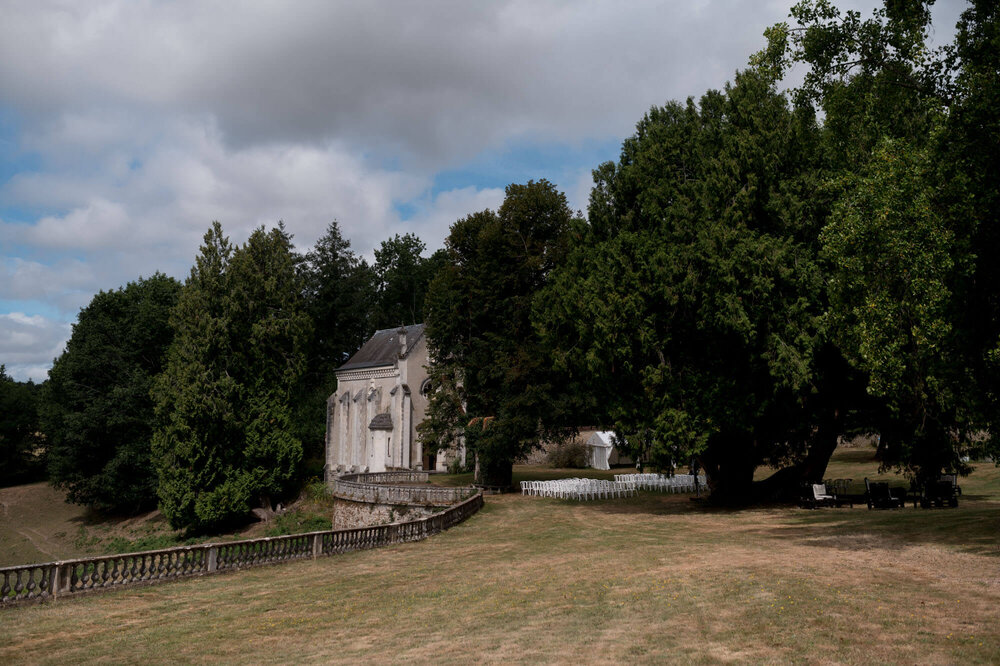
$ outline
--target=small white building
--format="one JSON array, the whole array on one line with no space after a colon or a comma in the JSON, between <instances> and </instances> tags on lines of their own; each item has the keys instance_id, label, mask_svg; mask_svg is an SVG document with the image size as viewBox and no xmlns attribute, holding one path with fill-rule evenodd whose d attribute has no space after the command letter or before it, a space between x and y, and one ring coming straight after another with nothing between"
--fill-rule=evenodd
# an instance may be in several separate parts
<instances>
[{"instance_id":1,"label":"small white building","mask_svg":"<svg viewBox=\"0 0 1000 666\"><path fill-rule=\"evenodd\" d=\"M423 323L394 329L379 330L336 372L337 389L327 400L326 455L325 471L327 479L339 474L355 472L378 472L394 469L414 469L447 470L448 458L424 453L415 428L425 417L430 389L427 370L428 356Z\"/></svg>"},{"instance_id":2,"label":"small white building","mask_svg":"<svg viewBox=\"0 0 1000 666\"><path fill-rule=\"evenodd\" d=\"M586 441L588 466L595 469L609 470L612 465L625 464L633 464L628 456L620 454L616 447L616 438L613 431L595 431Z\"/></svg>"}]
</instances>

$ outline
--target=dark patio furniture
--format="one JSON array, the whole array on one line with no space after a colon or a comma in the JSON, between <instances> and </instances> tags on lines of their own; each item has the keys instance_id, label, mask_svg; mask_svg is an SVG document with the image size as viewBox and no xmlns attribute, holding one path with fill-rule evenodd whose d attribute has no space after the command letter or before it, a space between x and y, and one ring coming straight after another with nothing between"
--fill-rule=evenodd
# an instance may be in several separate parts
<instances>
[{"instance_id":1,"label":"dark patio furniture","mask_svg":"<svg viewBox=\"0 0 1000 666\"><path fill-rule=\"evenodd\" d=\"M902 508L905 504L905 489L892 489L887 482L870 482L866 476L865 480L867 504L869 509L881 509Z\"/></svg>"},{"instance_id":2,"label":"dark patio furniture","mask_svg":"<svg viewBox=\"0 0 1000 666\"><path fill-rule=\"evenodd\" d=\"M943 474L938 479L924 484L919 502L922 508L941 507L958 507L958 497L961 493L961 489L957 482L957 474Z\"/></svg>"},{"instance_id":3,"label":"dark patio furniture","mask_svg":"<svg viewBox=\"0 0 1000 666\"><path fill-rule=\"evenodd\" d=\"M853 497L849 494L851 482L854 480L849 478L847 479L836 479L825 481L828 491L835 496L835 503L838 508L846 505L853 507Z\"/></svg>"}]
</instances>

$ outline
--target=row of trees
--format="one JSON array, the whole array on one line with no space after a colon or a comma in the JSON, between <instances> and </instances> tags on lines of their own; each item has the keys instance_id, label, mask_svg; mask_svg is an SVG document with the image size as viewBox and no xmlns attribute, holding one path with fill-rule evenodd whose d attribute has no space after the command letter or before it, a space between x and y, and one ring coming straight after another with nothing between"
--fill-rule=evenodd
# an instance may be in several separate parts
<instances>
[{"instance_id":1,"label":"row of trees","mask_svg":"<svg viewBox=\"0 0 1000 666\"><path fill-rule=\"evenodd\" d=\"M425 246L415 235L398 235L380 244L372 266L353 252L334 221L309 253L297 255L283 226L255 230L245 244L233 247L217 222L209 229L189 278L183 284L159 273L116 290L101 292L80 313L69 342L43 385L16 382L0 374L0 452L4 456L3 483L14 483L44 477L67 491L67 500L110 512L135 512L158 505L174 525L204 531L245 519L250 509L285 495L321 465L325 400L335 380L333 372L375 329L421 320L424 293L441 255L424 258Z\"/></svg>"},{"instance_id":2,"label":"row of trees","mask_svg":"<svg viewBox=\"0 0 1000 666\"><path fill-rule=\"evenodd\" d=\"M931 52L929 1L889 2L869 20L818 0L794 7L794 24L768 29L768 44L724 90L650 110L622 148L621 159L597 168L586 224L574 223L548 183L510 189L500 213L478 213L455 224L448 240L449 266L431 285L426 309L440 387L424 429L427 439L443 446L473 416L467 440L479 452L487 483L506 483L515 457L556 429L594 421L616 428L638 458L664 469L692 460L707 471L714 498L727 503L787 495L803 480L821 479L839 436L859 431L878 432L882 462L918 478L948 469L966 471L962 455L976 449L997 452L1000 340L998 197L1000 32L995 2L974 1L962 16L954 43ZM804 84L789 97L776 91L783 75L794 64L805 68ZM526 192L545 193L523 224L518 214ZM765 482L753 484L754 471L764 464L780 470Z\"/></svg>"}]
</instances>

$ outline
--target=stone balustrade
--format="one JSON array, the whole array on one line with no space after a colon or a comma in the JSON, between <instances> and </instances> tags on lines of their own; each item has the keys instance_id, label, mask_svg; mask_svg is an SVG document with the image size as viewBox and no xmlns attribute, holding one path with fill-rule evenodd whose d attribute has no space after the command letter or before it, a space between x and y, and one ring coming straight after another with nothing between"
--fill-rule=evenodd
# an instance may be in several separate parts
<instances>
[{"instance_id":1,"label":"stone balustrade","mask_svg":"<svg viewBox=\"0 0 1000 666\"><path fill-rule=\"evenodd\" d=\"M446 506L465 500L479 491L472 487L404 486L382 485L387 483L418 482L427 482L427 472L386 472L384 473L349 474L333 479L330 483L330 490L334 497L345 500L374 504L411 505L420 506ZM417 478L423 474L423 479Z\"/></svg>"},{"instance_id":2,"label":"stone balustrade","mask_svg":"<svg viewBox=\"0 0 1000 666\"><path fill-rule=\"evenodd\" d=\"M427 483L429 479L429 473L425 471L401 470L396 471L349 474L343 475L339 478L348 478L352 481L360 483L393 484L394 483Z\"/></svg>"},{"instance_id":3,"label":"stone balustrade","mask_svg":"<svg viewBox=\"0 0 1000 666\"><path fill-rule=\"evenodd\" d=\"M202 544L142 552L75 559L56 562L0 568L0 607L28 601L55 599L107 588L154 583L160 581L318 557L423 539L460 523L478 511L483 506L483 495L479 492L452 507L422 519L361 528L324 531L230 542Z\"/></svg>"}]
</instances>

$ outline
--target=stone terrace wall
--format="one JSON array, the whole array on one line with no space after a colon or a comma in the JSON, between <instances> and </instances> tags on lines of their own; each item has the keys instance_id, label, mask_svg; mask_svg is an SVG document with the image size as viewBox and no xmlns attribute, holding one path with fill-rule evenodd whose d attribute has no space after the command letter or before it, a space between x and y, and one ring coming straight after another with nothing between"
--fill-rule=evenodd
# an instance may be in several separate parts
<instances>
[{"instance_id":1,"label":"stone terrace wall","mask_svg":"<svg viewBox=\"0 0 1000 666\"><path fill-rule=\"evenodd\" d=\"M479 492L459 504L427 517L412 521L352 529L334 530L232 542L204 544L125 554L74 559L57 562L0 568L0 608L24 602L55 599L111 588L155 583L161 581L305 559L424 539L460 523L478 511L483 506L483 495Z\"/></svg>"},{"instance_id":2,"label":"stone terrace wall","mask_svg":"<svg viewBox=\"0 0 1000 666\"><path fill-rule=\"evenodd\" d=\"M398 486L381 485L387 483L418 482L427 482L427 473L393 472L384 473L348 474L332 479L329 484L332 495L338 499L374 504L426 506L447 506L467 499L478 491L472 487ZM405 476L414 478L400 478Z\"/></svg>"}]
</instances>

